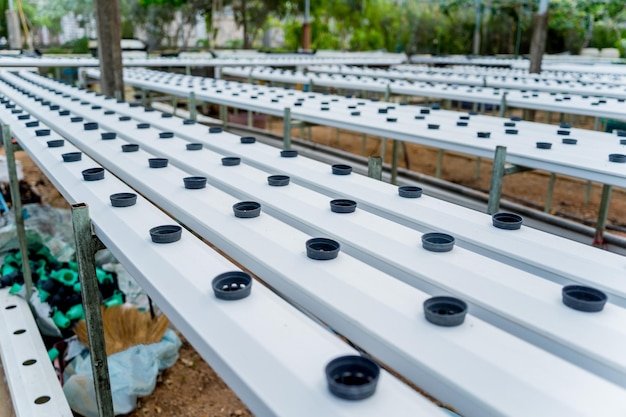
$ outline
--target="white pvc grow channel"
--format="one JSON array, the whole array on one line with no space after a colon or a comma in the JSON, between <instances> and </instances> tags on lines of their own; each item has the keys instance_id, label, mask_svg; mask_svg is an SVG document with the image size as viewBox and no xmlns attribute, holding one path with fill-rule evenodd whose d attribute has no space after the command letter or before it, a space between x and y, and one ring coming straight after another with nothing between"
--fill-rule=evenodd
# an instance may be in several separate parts
<instances>
[{"instance_id":1,"label":"white pvc grow channel","mask_svg":"<svg viewBox=\"0 0 626 417\"><path fill-rule=\"evenodd\" d=\"M145 175L147 168L141 161L145 163L146 155L134 154L134 164L129 160L121 160L119 156L114 161L106 157L108 164L126 167L115 169L116 173L128 181L132 182L144 192L159 201L159 204L171 211L180 213L194 229L208 237L212 237L234 255L239 254L239 258L249 257L254 253L254 265L272 277L267 280L286 292L294 284L284 274L288 269L297 267L289 261L271 257L277 247L283 255L301 253L302 249L298 249L297 241L304 238L301 233L274 221L268 216L263 215L255 220L263 223L243 223L231 220L230 207L237 200L220 194L217 190L209 189L206 193L188 196L176 190L181 187L173 174L177 171L172 167L167 175ZM343 266L338 270L330 264L324 265L312 264L305 269L293 269L292 275L312 283L319 282L319 276L333 276L335 284L331 293L317 299L324 299L330 302L341 294L340 290L345 284L338 284L349 278L356 280L359 290L353 291L355 295L364 292L363 284L380 274L352 260L346 256L342 256ZM379 331L393 331L383 323L393 322L401 325L398 317L381 322L381 313L388 307L372 308L373 305L379 305L383 296L390 302L389 306L402 304L397 297L409 297L412 301L408 304L406 314L413 316L414 295L408 289L398 282L385 278L385 290L371 288L372 294L361 302L352 302L361 315L367 311L373 312L372 323L380 323L384 328ZM351 328L345 323L341 323L337 315L345 313L319 305L315 298L306 297L300 292L293 298L330 321L335 320L338 325L334 327L351 336L350 331L354 332L354 340L367 340L366 330L362 328ZM468 398L459 408L470 410L478 410L474 399ZM184 213L170 200L184 197L186 209ZM94 137L89 139L88 133L80 132L80 136L85 138L85 144L98 141L98 132L93 132ZM218 235L200 220L207 217L212 219L210 227L225 230ZM236 242L229 240L229 236L246 236L245 242ZM390 357L390 361L395 362L397 354L386 353L385 357ZM66 133L75 140L81 140L69 129ZM266 236L265 230L273 230L277 236ZM271 266L264 263L265 257L272 258ZM107 142L101 153L110 148L108 140L101 143ZM477 343L484 345L484 337L479 337ZM351 271L347 277L339 271ZM426 382L428 387L435 385L434 381ZM410 326L416 326L412 317ZM440 354L440 347L434 351ZM450 389L438 388L444 392ZM401 290L393 290L397 285ZM506 413L515 413L512 409ZM215 163L220 164L217 157ZM179 173L180 178L185 174ZM289 240L283 241L287 236Z\"/></svg>"},{"instance_id":2,"label":"white pvc grow channel","mask_svg":"<svg viewBox=\"0 0 626 417\"><path fill-rule=\"evenodd\" d=\"M258 144L253 147L240 146L238 137L231 135L221 135L219 140L208 140L212 136L206 135L207 127L198 125L183 126L178 118L164 119L157 113L145 113L142 108L131 108L52 82L45 83L65 91L78 94L124 114L131 114L136 121L144 121L163 130L174 130L181 137L194 142L205 136L204 146L223 154L241 157L248 164L264 170L269 174L280 172L289 175L294 181L332 197L349 197L359 202L360 207L372 212L423 232L438 230L452 234L460 240L460 244L473 250L561 284L576 283L598 287L612 295L610 302L626 307L626 287L621 272L626 265L623 257L526 227L514 234L493 228L489 216L426 196L413 200L398 198L396 187L381 182L373 181L358 175L353 175L339 181L333 180L327 165L307 158L288 160L277 159L278 151L274 147ZM99 115L95 115L102 125L115 126L116 119L111 120ZM594 137L593 144L599 144ZM276 164L280 160L280 169ZM615 141L615 135L610 140Z\"/></svg>"},{"instance_id":3,"label":"white pvc grow channel","mask_svg":"<svg viewBox=\"0 0 626 417\"><path fill-rule=\"evenodd\" d=\"M171 223L171 219L139 196L136 206L115 209L110 206L109 194L131 190L109 173L100 181L86 183L81 180L81 171L96 164L86 156L79 162L63 163L61 153L78 150L69 144L62 148L47 148L45 143L35 137L33 130L24 127L2 108L0 120L11 123L15 137L56 186L70 202L85 202L89 204L96 234L153 298L176 326L253 411L256 415L335 415L350 416L355 414L377 416L389 413L411 413L436 417L445 415L431 403L386 373L374 397L360 403L351 403L335 399L326 389L323 368L329 360L354 350L295 310L261 285L255 285L252 296L237 302L217 301L212 293L211 282L214 275L237 268L185 230L181 242L165 245L150 243L148 231L154 226Z\"/></svg>"}]
</instances>

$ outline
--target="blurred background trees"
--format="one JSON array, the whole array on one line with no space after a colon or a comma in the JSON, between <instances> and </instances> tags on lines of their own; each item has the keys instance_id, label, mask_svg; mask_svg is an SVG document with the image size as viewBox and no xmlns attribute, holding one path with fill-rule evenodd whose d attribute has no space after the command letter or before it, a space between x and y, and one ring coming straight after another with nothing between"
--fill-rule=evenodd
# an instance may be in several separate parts
<instances>
[{"instance_id":1,"label":"blurred background trees","mask_svg":"<svg viewBox=\"0 0 626 417\"><path fill-rule=\"evenodd\" d=\"M471 54L473 37L478 20L481 55L528 53L532 29L532 15L536 11L538 0L311 0L312 49L377 50L437 54ZM303 0L119 0L123 38L137 37L147 42L151 50L209 49L222 47L267 48L289 51L297 50L302 43ZM547 53L578 53L583 48L619 48L623 57L626 47L626 2L622 0L550 0ZM95 36L92 0L21 0L25 16L32 33L35 45L48 45L70 52L86 52L86 38ZM0 19L0 37L7 37L5 22ZM0 11L8 8L8 0L0 0ZM72 26L74 35L68 35L67 25Z\"/></svg>"}]
</instances>

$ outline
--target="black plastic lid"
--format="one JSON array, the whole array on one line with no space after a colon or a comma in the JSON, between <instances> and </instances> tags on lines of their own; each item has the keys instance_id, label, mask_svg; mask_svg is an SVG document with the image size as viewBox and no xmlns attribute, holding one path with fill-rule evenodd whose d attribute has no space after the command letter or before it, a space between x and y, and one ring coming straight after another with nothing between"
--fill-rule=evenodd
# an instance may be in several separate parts
<instances>
[{"instance_id":1,"label":"black plastic lid","mask_svg":"<svg viewBox=\"0 0 626 417\"><path fill-rule=\"evenodd\" d=\"M584 312L598 312L602 310L608 299L607 295L601 291L591 287L575 285L564 286L562 290L562 300L565 305L573 309Z\"/></svg>"},{"instance_id":2,"label":"black plastic lid","mask_svg":"<svg viewBox=\"0 0 626 417\"><path fill-rule=\"evenodd\" d=\"M127 207L135 205L137 200L137 194L124 192L122 193L117 193L110 195L110 202L113 207Z\"/></svg>"},{"instance_id":3,"label":"black plastic lid","mask_svg":"<svg viewBox=\"0 0 626 417\"><path fill-rule=\"evenodd\" d=\"M80 152L68 152L70 153L66 153L62 154L63 161L66 162L73 162L80 161L82 158L82 153Z\"/></svg>"},{"instance_id":4,"label":"black plastic lid","mask_svg":"<svg viewBox=\"0 0 626 417\"><path fill-rule=\"evenodd\" d=\"M186 177L183 179L184 183L186 189L202 189L206 187L207 179L206 177L198 176L193 176L189 177Z\"/></svg>"},{"instance_id":5,"label":"black plastic lid","mask_svg":"<svg viewBox=\"0 0 626 417\"><path fill-rule=\"evenodd\" d=\"M150 169L151 168L163 168L167 167L168 163L168 159L166 158L149 158L148 160Z\"/></svg>"},{"instance_id":6,"label":"black plastic lid","mask_svg":"<svg viewBox=\"0 0 626 417\"><path fill-rule=\"evenodd\" d=\"M56 139L48 141L47 142L47 146L50 148L64 147L64 139Z\"/></svg>"},{"instance_id":7,"label":"black plastic lid","mask_svg":"<svg viewBox=\"0 0 626 417\"><path fill-rule=\"evenodd\" d=\"M288 185L290 181L290 177L286 175L272 175L267 177L268 184L271 186L284 186Z\"/></svg>"},{"instance_id":8,"label":"black plastic lid","mask_svg":"<svg viewBox=\"0 0 626 417\"><path fill-rule=\"evenodd\" d=\"M172 132L160 132L159 134L159 138L163 139L168 138L172 138L174 137L174 133Z\"/></svg>"},{"instance_id":9,"label":"black plastic lid","mask_svg":"<svg viewBox=\"0 0 626 417\"><path fill-rule=\"evenodd\" d=\"M548 142L537 142L536 145L537 148L540 149L551 149L552 145L552 143Z\"/></svg>"},{"instance_id":10,"label":"black plastic lid","mask_svg":"<svg viewBox=\"0 0 626 417\"><path fill-rule=\"evenodd\" d=\"M357 204L355 201L347 199L335 199L330 201L330 207L332 212L339 213L351 213L356 210Z\"/></svg>"},{"instance_id":11,"label":"black plastic lid","mask_svg":"<svg viewBox=\"0 0 626 417\"><path fill-rule=\"evenodd\" d=\"M36 135L36 136L40 137L45 136L49 136L51 131L49 130L51 129L39 129L35 131Z\"/></svg>"},{"instance_id":12,"label":"black plastic lid","mask_svg":"<svg viewBox=\"0 0 626 417\"><path fill-rule=\"evenodd\" d=\"M307 256L312 259L319 260L329 260L334 259L337 257L340 250L340 244L334 240L326 238L313 238L306 241L306 246Z\"/></svg>"},{"instance_id":13,"label":"black plastic lid","mask_svg":"<svg viewBox=\"0 0 626 417\"><path fill-rule=\"evenodd\" d=\"M400 197L407 198L420 198L423 192L422 188L417 186L412 186L406 185L408 186L402 186L398 187L398 193Z\"/></svg>"},{"instance_id":14,"label":"black plastic lid","mask_svg":"<svg viewBox=\"0 0 626 417\"><path fill-rule=\"evenodd\" d=\"M455 240L453 236L443 233L435 232L423 234L422 237L422 244L423 248L429 251L436 252L447 252L452 250L455 242Z\"/></svg>"},{"instance_id":15,"label":"black plastic lid","mask_svg":"<svg viewBox=\"0 0 626 417\"><path fill-rule=\"evenodd\" d=\"M502 212L492 215L492 222L493 226L502 229L511 230L515 230L520 229L523 222L523 218L517 214L511 213Z\"/></svg>"},{"instance_id":16,"label":"black plastic lid","mask_svg":"<svg viewBox=\"0 0 626 417\"><path fill-rule=\"evenodd\" d=\"M286 158L293 158L298 156L298 151L296 150L282 150L280 153L281 157Z\"/></svg>"},{"instance_id":17,"label":"black plastic lid","mask_svg":"<svg viewBox=\"0 0 626 417\"><path fill-rule=\"evenodd\" d=\"M100 167L95 167L97 168L90 168L82 171L83 179L86 181L93 181L102 180L104 177L104 169Z\"/></svg>"},{"instance_id":18,"label":"black plastic lid","mask_svg":"<svg viewBox=\"0 0 626 417\"><path fill-rule=\"evenodd\" d=\"M111 140L116 138L116 132L102 132L101 135L102 140Z\"/></svg>"},{"instance_id":19,"label":"black plastic lid","mask_svg":"<svg viewBox=\"0 0 626 417\"><path fill-rule=\"evenodd\" d=\"M126 144L121 146L123 152L135 152L139 150L139 144Z\"/></svg>"},{"instance_id":20,"label":"black plastic lid","mask_svg":"<svg viewBox=\"0 0 626 417\"><path fill-rule=\"evenodd\" d=\"M463 323L467 312L467 304L463 301L454 297L444 296L436 296L428 299L424 301L423 306L426 320L433 324L440 326L447 327L457 326Z\"/></svg>"},{"instance_id":21,"label":"black plastic lid","mask_svg":"<svg viewBox=\"0 0 626 417\"><path fill-rule=\"evenodd\" d=\"M201 143L190 143L186 144L186 150L193 151L200 150L203 148L203 144Z\"/></svg>"},{"instance_id":22,"label":"black plastic lid","mask_svg":"<svg viewBox=\"0 0 626 417\"><path fill-rule=\"evenodd\" d=\"M259 216L261 211L261 204L257 202L253 201L244 201L236 203L232 206L235 217L242 218L254 218Z\"/></svg>"},{"instance_id":23,"label":"black plastic lid","mask_svg":"<svg viewBox=\"0 0 626 417\"><path fill-rule=\"evenodd\" d=\"M243 136L240 138L240 142L243 144L251 144L256 142L256 137L250 136Z\"/></svg>"},{"instance_id":24,"label":"black plastic lid","mask_svg":"<svg viewBox=\"0 0 626 417\"><path fill-rule=\"evenodd\" d=\"M342 164L335 164L333 165L332 166L332 173L335 175L349 175L352 171L352 167L348 165Z\"/></svg>"},{"instance_id":25,"label":"black plastic lid","mask_svg":"<svg viewBox=\"0 0 626 417\"><path fill-rule=\"evenodd\" d=\"M225 157L221 159L222 165L227 166L235 166L240 164L241 160L241 158L237 157Z\"/></svg>"},{"instance_id":26,"label":"black plastic lid","mask_svg":"<svg viewBox=\"0 0 626 417\"><path fill-rule=\"evenodd\" d=\"M239 300L248 297L250 294L253 280L249 274L242 271L230 271L221 274L215 277L212 282L212 285L216 298L229 301Z\"/></svg>"},{"instance_id":27,"label":"black plastic lid","mask_svg":"<svg viewBox=\"0 0 626 417\"><path fill-rule=\"evenodd\" d=\"M182 233L182 227L178 225L163 225L152 228L149 232L151 237L152 242L161 244L166 243L170 243L175 242L181 239Z\"/></svg>"},{"instance_id":28,"label":"black plastic lid","mask_svg":"<svg viewBox=\"0 0 626 417\"><path fill-rule=\"evenodd\" d=\"M380 372L379 366L372 360L365 357L353 355L349 355L336 358L329 362L325 369L326 377L329 390L332 394L340 398L348 400L361 400L370 397L375 393Z\"/></svg>"}]
</instances>

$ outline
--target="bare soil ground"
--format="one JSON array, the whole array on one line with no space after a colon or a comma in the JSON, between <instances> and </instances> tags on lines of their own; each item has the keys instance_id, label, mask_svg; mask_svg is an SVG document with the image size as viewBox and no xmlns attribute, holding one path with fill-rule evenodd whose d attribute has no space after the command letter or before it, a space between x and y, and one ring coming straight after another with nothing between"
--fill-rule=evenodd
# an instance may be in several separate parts
<instances>
[{"instance_id":1,"label":"bare soil ground","mask_svg":"<svg viewBox=\"0 0 626 417\"><path fill-rule=\"evenodd\" d=\"M180 360L171 368L163 372L153 394L139 400L138 407L129 417L163 416L174 417L214 417L253 416L246 407L197 353L185 339L180 352ZM590 201L587 205L584 201L586 183L580 180L559 176L556 180L552 211L591 224L595 222L600 199L601 185L593 184ZM484 159L480 166L480 175L476 177L476 158L449 152L443 158L442 179L483 190L488 190L491 173L491 162ZM544 206L548 185L549 173L534 171L505 177L503 194L535 208ZM34 189L43 202L58 207L69 207L65 200L25 153L19 152L16 157L22 162L26 184ZM314 141L361 155L362 135L342 131L338 137L335 128L314 127L312 137ZM407 145L405 149L410 169L429 175L435 175L438 150L416 145ZM626 227L626 191L614 188L609 215L609 223L619 227ZM381 139L369 137L366 142L365 156L381 155ZM588 127L592 122L583 118L577 118L576 127ZM271 127L275 133L282 133L282 123L274 121ZM386 151L386 162L390 163L391 145L389 140ZM299 129L293 129L293 136L299 136ZM401 165L406 167L405 158L401 156ZM541 115L537 120L544 120Z\"/></svg>"}]
</instances>

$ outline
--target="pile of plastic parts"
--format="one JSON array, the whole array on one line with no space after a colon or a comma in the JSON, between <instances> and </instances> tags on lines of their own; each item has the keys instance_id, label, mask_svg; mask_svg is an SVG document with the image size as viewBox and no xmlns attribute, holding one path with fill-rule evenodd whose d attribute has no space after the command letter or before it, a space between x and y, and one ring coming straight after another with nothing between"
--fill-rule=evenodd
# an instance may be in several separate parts
<instances>
[{"instance_id":1,"label":"pile of plastic parts","mask_svg":"<svg viewBox=\"0 0 626 417\"><path fill-rule=\"evenodd\" d=\"M52 256L48 248L40 244L29 245L29 261L33 283L41 303L47 303L50 307L50 313L51 319L64 337L72 336L71 329L77 321L84 319L77 264L73 262L60 262ZM24 284L24 280L21 255L19 251L12 251L4 257L4 261L0 271L0 288L11 287L10 293L16 294L22 291ZM120 305L124 303L124 295L119 289L115 273L108 272L96 267L96 273L102 299L105 306Z\"/></svg>"},{"instance_id":2,"label":"pile of plastic parts","mask_svg":"<svg viewBox=\"0 0 626 417\"><path fill-rule=\"evenodd\" d=\"M80 328L79 322L84 319L80 284L77 264L73 262L62 262L55 258L47 247L39 243L29 243L29 263L33 280L33 290L29 301L36 315L36 320L48 349L48 353L69 404L73 411L85 417L99 417L89 351L74 333L74 329ZM161 329L165 332L159 333L161 340L135 344L127 344L123 350L108 356L108 363L113 404L115 415L126 414L136 409L137 398L148 395L155 389L158 373L176 363L181 341L172 329ZM96 274L103 307L108 311L118 310L118 316L125 319L124 311L137 310L152 317L154 323L158 323L151 308L150 313L129 303L124 305L126 298L118 283L118 274L96 267ZM25 296L22 256L19 251L11 251L5 256L0 271L0 288L10 287L9 293ZM103 313L103 327L109 329L107 338L119 338L119 332L133 326L119 326L119 320L107 323L107 315ZM122 280L127 279L122 272Z\"/></svg>"}]
</instances>

